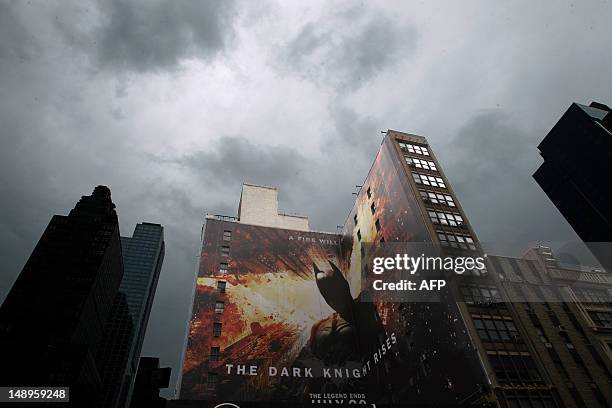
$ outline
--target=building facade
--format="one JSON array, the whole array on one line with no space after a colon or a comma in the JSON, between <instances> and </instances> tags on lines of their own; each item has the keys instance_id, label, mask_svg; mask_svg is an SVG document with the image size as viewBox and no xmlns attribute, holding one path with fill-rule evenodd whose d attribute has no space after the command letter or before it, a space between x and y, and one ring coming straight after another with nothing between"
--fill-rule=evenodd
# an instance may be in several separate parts
<instances>
[{"instance_id":1,"label":"building facade","mask_svg":"<svg viewBox=\"0 0 612 408\"><path fill-rule=\"evenodd\" d=\"M485 377L470 394L463 394L456 402L465 405L540 406L560 405L560 400L551 390L542 366L537 360L511 303L504 300L497 279L485 270L479 272L455 276L447 276L451 291L446 298L432 305L414 304L404 304L404 308L413 339L421 336L420 342L426 345L414 365L425 370L438 360L436 370L447 373L453 366L471 367L463 373L476 384L476 378ZM364 220L371 235L367 241L429 242L444 249L448 255L461 256L472 252L481 253L479 241L433 151L424 137L388 130L375 163L358 196L356 205L348 219L356 216L356 226ZM474 351L480 366L463 364L451 355L444 357L427 351L447 349L451 346ZM394 202L408 201L413 212L409 216L411 224L396 215L407 210L394 209L385 201ZM392 176L376 177L377 168L396 167ZM395 177L402 186L402 198L388 186ZM358 211L360 201L366 201L372 211ZM423 384L425 380L416 371L411 380ZM353 236L353 243L358 242L363 232L363 226ZM380 165L386 148L390 165ZM447 390L451 396L463 390ZM459 341L461 332L468 340ZM423 404L430 404L432 400L423 400ZM433 386L428 393L436 392Z\"/></svg>"},{"instance_id":2,"label":"building facade","mask_svg":"<svg viewBox=\"0 0 612 408\"><path fill-rule=\"evenodd\" d=\"M118 221L110 190L104 186L97 186L91 196L83 196L68 216L54 215L0 309L0 347L2 370L0 383L14 385L69 385L71 389L71 400L77 406L85 401L94 402L101 389L101 378L97 359L100 344L123 274Z\"/></svg>"},{"instance_id":3,"label":"building facade","mask_svg":"<svg viewBox=\"0 0 612 408\"><path fill-rule=\"evenodd\" d=\"M165 250L163 227L159 224L147 223L138 223L132 237L121 237L121 243L124 273L119 290L114 302L110 320L106 326L99 356L99 361L105 398L100 400L100 407L123 407L130 398L150 313L163 262Z\"/></svg>"},{"instance_id":4,"label":"building facade","mask_svg":"<svg viewBox=\"0 0 612 408\"><path fill-rule=\"evenodd\" d=\"M612 205L612 193L609 187L609 178L612 173L612 111L608 106L593 101L589 106L573 103L538 146L544 162L537 170L533 177L577 233L607 270L612 270Z\"/></svg>"},{"instance_id":5,"label":"building facade","mask_svg":"<svg viewBox=\"0 0 612 408\"><path fill-rule=\"evenodd\" d=\"M549 247L533 247L521 258L489 256L491 270L499 279L505 295L511 300L517 316L526 332L535 354L544 366L548 381L563 402L564 407L606 407L612 405L612 299L611 295L612 277L607 273L593 269L564 264L558 261Z\"/></svg>"}]
</instances>

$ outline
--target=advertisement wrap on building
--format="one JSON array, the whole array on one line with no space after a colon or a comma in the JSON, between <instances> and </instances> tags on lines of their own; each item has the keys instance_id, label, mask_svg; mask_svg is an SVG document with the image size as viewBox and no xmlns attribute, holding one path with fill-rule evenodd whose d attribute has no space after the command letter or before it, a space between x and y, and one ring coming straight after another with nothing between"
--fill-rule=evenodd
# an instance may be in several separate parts
<instances>
[{"instance_id":1,"label":"advertisement wrap on building","mask_svg":"<svg viewBox=\"0 0 612 408\"><path fill-rule=\"evenodd\" d=\"M376 404L380 406L399 406L425 404L451 405L466 403L473 395L481 394L486 380L453 299L428 303L406 303L386 301L384 292L375 293L362 283L362 271L368 266L358 248L360 242L376 242L383 233L397 242L416 240L427 234L412 215L417 208L411 201L389 155L390 144L381 149L366 181L369 188L359 195L341 234L320 233L259 226L208 218L206 223L187 346L183 367L180 394L180 399L210 401L312 404ZM375 222L371 220L374 213L385 214Z\"/></svg>"}]
</instances>

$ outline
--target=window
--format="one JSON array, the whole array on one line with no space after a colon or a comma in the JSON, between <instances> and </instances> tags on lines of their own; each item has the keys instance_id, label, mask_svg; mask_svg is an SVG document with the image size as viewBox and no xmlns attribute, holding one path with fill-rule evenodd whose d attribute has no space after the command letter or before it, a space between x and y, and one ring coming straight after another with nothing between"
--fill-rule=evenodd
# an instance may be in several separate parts
<instances>
[{"instance_id":1,"label":"window","mask_svg":"<svg viewBox=\"0 0 612 408\"><path fill-rule=\"evenodd\" d=\"M460 289L464 301L466 302L479 304L482 303L499 303L502 301L501 297L497 288L493 286L477 285L468 285L460 287Z\"/></svg>"},{"instance_id":2,"label":"window","mask_svg":"<svg viewBox=\"0 0 612 408\"><path fill-rule=\"evenodd\" d=\"M589 311L589 314L596 326L608 328L612 328L612 313L608 312L599 312Z\"/></svg>"},{"instance_id":3,"label":"window","mask_svg":"<svg viewBox=\"0 0 612 408\"><path fill-rule=\"evenodd\" d=\"M429 160L418 159L418 158L405 157L406 163L417 168L422 169L428 170L437 171L437 167L436 167L434 162Z\"/></svg>"},{"instance_id":4,"label":"window","mask_svg":"<svg viewBox=\"0 0 612 408\"><path fill-rule=\"evenodd\" d=\"M380 243L384 243L385 242L385 238L383 237L380 238Z\"/></svg>"},{"instance_id":5,"label":"window","mask_svg":"<svg viewBox=\"0 0 612 408\"><path fill-rule=\"evenodd\" d=\"M218 381L218 374L216 373L209 372L207 378L207 382L206 382L208 391L209 390L216 390Z\"/></svg>"},{"instance_id":6,"label":"window","mask_svg":"<svg viewBox=\"0 0 612 408\"><path fill-rule=\"evenodd\" d=\"M229 250L230 250L229 246L222 246L221 249L221 255L227 257L229 256Z\"/></svg>"},{"instance_id":7,"label":"window","mask_svg":"<svg viewBox=\"0 0 612 408\"><path fill-rule=\"evenodd\" d=\"M358 221L357 214L355 214L353 220L354 218L354 223L356 227L358 223Z\"/></svg>"},{"instance_id":8,"label":"window","mask_svg":"<svg viewBox=\"0 0 612 408\"><path fill-rule=\"evenodd\" d=\"M210 361L212 362L221 360L220 359L220 348L218 347L211 347L210 354Z\"/></svg>"},{"instance_id":9,"label":"window","mask_svg":"<svg viewBox=\"0 0 612 408\"><path fill-rule=\"evenodd\" d=\"M466 235L452 234L438 231L438 237L442 246L456 248L476 250L476 247L472 238Z\"/></svg>"},{"instance_id":10,"label":"window","mask_svg":"<svg viewBox=\"0 0 612 408\"><path fill-rule=\"evenodd\" d=\"M541 342L545 344L550 342L546 335L541 328L535 328L535 330Z\"/></svg>"},{"instance_id":11,"label":"window","mask_svg":"<svg viewBox=\"0 0 612 408\"><path fill-rule=\"evenodd\" d=\"M226 289L226 282L224 281L218 281L217 284L217 288L220 293L225 293Z\"/></svg>"},{"instance_id":12,"label":"window","mask_svg":"<svg viewBox=\"0 0 612 408\"><path fill-rule=\"evenodd\" d=\"M435 224L457 227L463 225L463 221L462 217L458 214L443 212L428 211L431 221Z\"/></svg>"},{"instance_id":13,"label":"window","mask_svg":"<svg viewBox=\"0 0 612 408\"><path fill-rule=\"evenodd\" d=\"M381 225L379 220L378 219L375 221L375 225L377 232L381 230Z\"/></svg>"},{"instance_id":14,"label":"window","mask_svg":"<svg viewBox=\"0 0 612 408\"><path fill-rule=\"evenodd\" d=\"M216 337L220 337L222 332L222 323L220 322L214 322L213 325L213 336Z\"/></svg>"},{"instance_id":15,"label":"window","mask_svg":"<svg viewBox=\"0 0 612 408\"><path fill-rule=\"evenodd\" d=\"M424 146L421 146L403 142L398 142L401 150L404 152L409 153L417 154L425 156L430 156L428 149Z\"/></svg>"},{"instance_id":16,"label":"window","mask_svg":"<svg viewBox=\"0 0 612 408\"><path fill-rule=\"evenodd\" d=\"M520 335L513 322L509 320L504 320L488 318L474 318L473 320L479 336L482 340L499 341L511 341L520 339Z\"/></svg>"},{"instance_id":17,"label":"window","mask_svg":"<svg viewBox=\"0 0 612 408\"><path fill-rule=\"evenodd\" d=\"M222 313L224 310L224 302L222 301L216 301L215 304L215 313Z\"/></svg>"},{"instance_id":18,"label":"window","mask_svg":"<svg viewBox=\"0 0 612 408\"><path fill-rule=\"evenodd\" d=\"M369 186L367 190L367 195L370 200L372 196L371 188Z\"/></svg>"},{"instance_id":19,"label":"window","mask_svg":"<svg viewBox=\"0 0 612 408\"><path fill-rule=\"evenodd\" d=\"M228 273L228 264L226 263L220 263L219 269L219 273L224 275Z\"/></svg>"},{"instance_id":20,"label":"window","mask_svg":"<svg viewBox=\"0 0 612 408\"><path fill-rule=\"evenodd\" d=\"M372 215L374 215L376 211L376 208L375 203L372 203L370 209L371 207L371 211Z\"/></svg>"},{"instance_id":21,"label":"window","mask_svg":"<svg viewBox=\"0 0 612 408\"><path fill-rule=\"evenodd\" d=\"M225 230L223 233L223 240L226 241L230 241L231 239L232 232L228 230Z\"/></svg>"},{"instance_id":22,"label":"window","mask_svg":"<svg viewBox=\"0 0 612 408\"><path fill-rule=\"evenodd\" d=\"M428 191L420 191L421 196L424 202L428 203L445 205L451 207L456 207L453 199L450 195L446 194L437 193Z\"/></svg>"},{"instance_id":23,"label":"window","mask_svg":"<svg viewBox=\"0 0 612 408\"><path fill-rule=\"evenodd\" d=\"M446 187L444 181L439 177L431 176L418 173L413 173L413 176L414 180L417 184L421 184L429 186L436 187L444 188Z\"/></svg>"},{"instance_id":24,"label":"window","mask_svg":"<svg viewBox=\"0 0 612 408\"><path fill-rule=\"evenodd\" d=\"M606 303L611 301L610 297L607 291L603 289L585 288L574 287L573 290L576 295L580 301L590 303Z\"/></svg>"},{"instance_id":25,"label":"window","mask_svg":"<svg viewBox=\"0 0 612 408\"><path fill-rule=\"evenodd\" d=\"M362 260L364 257L365 259L366 251L365 253L365 248L362 246L361 245L360 252Z\"/></svg>"},{"instance_id":26,"label":"window","mask_svg":"<svg viewBox=\"0 0 612 408\"><path fill-rule=\"evenodd\" d=\"M494 370L498 380L503 383L511 382L516 383L537 383L541 382L541 378L534 362L530 355L489 355L489 359Z\"/></svg>"},{"instance_id":27,"label":"window","mask_svg":"<svg viewBox=\"0 0 612 408\"><path fill-rule=\"evenodd\" d=\"M357 233L357 237L360 242L362 238L360 230L358 230Z\"/></svg>"}]
</instances>

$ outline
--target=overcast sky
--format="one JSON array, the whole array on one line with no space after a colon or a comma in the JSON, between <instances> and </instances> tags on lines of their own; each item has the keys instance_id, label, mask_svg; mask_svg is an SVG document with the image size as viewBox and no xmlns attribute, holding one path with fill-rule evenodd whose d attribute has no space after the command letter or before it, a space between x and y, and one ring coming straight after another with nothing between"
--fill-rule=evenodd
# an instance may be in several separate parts
<instances>
[{"instance_id":1,"label":"overcast sky","mask_svg":"<svg viewBox=\"0 0 612 408\"><path fill-rule=\"evenodd\" d=\"M312 229L333 231L342 224L352 203L354 186L363 183L386 128L427 136L481 240L533 241L577 239L573 232L530 176L541 162L536 146L573 101L612 103L611 4L607 1L375 1L171 1L0 1L0 6L0 223L0 301L5 296L52 215L67 214L82 194L89 194L98 183L110 186L117 207L122 235L131 235L137 221L159 222L166 227L166 256L143 353L161 357L162 364L172 365L175 382L190 309L190 292L194 281L200 232L205 212L235 215L243 181L278 186L282 210L309 215Z\"/></svg>"}]
</instances>

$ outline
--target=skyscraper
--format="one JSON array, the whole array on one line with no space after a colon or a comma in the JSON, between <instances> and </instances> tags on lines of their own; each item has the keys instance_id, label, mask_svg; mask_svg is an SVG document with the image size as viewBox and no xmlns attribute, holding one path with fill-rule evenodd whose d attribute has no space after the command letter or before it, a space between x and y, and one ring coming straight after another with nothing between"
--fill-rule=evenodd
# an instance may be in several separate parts
<instances>
[{"instance_id":1,"label":"skyscraper","mask_svg":"<svg viewBox=\"0 0 612 408\"><path fill-rule=\"evenodd\" d=\"M593 101L588 107L574 102L538 146L544 161L534 175L535 180L606 269L612 270L612 229L612 191L609 186L612 173L612 115L610 107Z\"/></svg>"},{"instance_id":2,"label":"skyscraper","mask_svg":"<svg viewBox=\"0 0 612 408\"><path fill-rule=\"evenodd\" d=\"M108 320L123 274L118 221L110 190L104 186L97 186L91 196L83 196L68 216L54 215L0 309L0 349L2 366L0 383L4 385L69 385L71 389L71 399L75 404L95 401L101 386L99 367L96 363L101 338Z\"/></svg>"},{"instance_id":3,"label":"skyscraper","mask_svg":"<svg viewBox=\"0 0 612 408\"><path fill-rule=\"evenodd\" d=\"M119 290L114 302L110 320L106 326L99 356L99 362L104 392L104 396L99 402L101 407L122 407L129 401L147 325L164 257L164 239L163 228L160 224L140 223L136 227L132 237L121 237L121 243L124 273Z\"/></svg>"}]
</instances>

